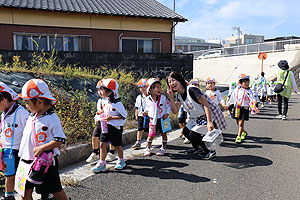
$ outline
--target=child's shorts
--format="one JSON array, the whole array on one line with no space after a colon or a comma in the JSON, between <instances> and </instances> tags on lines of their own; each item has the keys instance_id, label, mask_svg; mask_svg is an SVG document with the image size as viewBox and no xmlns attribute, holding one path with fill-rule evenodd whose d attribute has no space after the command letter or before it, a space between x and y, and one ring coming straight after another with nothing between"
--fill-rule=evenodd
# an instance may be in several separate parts
<instances>
[{"instance_id":1,"label":"child's shorts","mask_svg":"<svg viewBox=\"0 0 300 200\"><path fill-rule=\"evenodd\" d=\"M146 128L144 128L144 117L142 116L138 116L138 131L142 131L149 132L149 120L147 120Z\"/></svg>"},{"instance_id":2,"label":"child's shorts","mask_svg":"<svg viewBox=\"0 0 300 200\"><path fill-rule=\"evenodd\" d=\"M108 125L108 133L102 134L101 134L100 138L100 142L112 142L110 143L114 146L121 146L122 138L123 128L121 125L120 129L118 129L115 127L109 124Z\"/></svg>"},{"instance_id":3,"label":"child's shorts","mask_svg":"<svg viewBox=\"0 0 300 200\"><path fill-rule=\"evenodd\" d=\"M236 108L234 107L232 115L231 115L233 119L236 119L248 121L249 119L249 108L241 107L240 110L240 116L239 118L235 118L235 114Z\"/></svg>"},{"instance_id":4,"label":"child's shorts","mask_svg":"<svg viewBox=\"0 0 300 200\"><path fill-rule=\"evenodd\" d=\"M157 119L157 121L156 125L153 125L152 123L152 119L150 118L149 128L149 132L148 136L153 137L155 137L157 135L157 131L158 132L162 133L161 120L161 118Z\"/></svg>"},{"instance_id":5,"label":"child's shorts","mask_svg":"<svg viewBox=\"0 0 300 200\"><path fill-rule=\"evenodd\" d=\"M178 116L178 123L182 123L182 124L186 123L187 116L187 112L185 111L183 111L181 116Z\"/></svg>"},{"instance_id":6,"label":"child's shorts","mask_svg":"<svg viewBox=\"0 0 300 200\"><path fill-rule=\"evenodd\" d=\"M99 139L102 131L101 130L101 122L99 121L97 121L96 125L93 132L93 137L99 137Z\"/></svg>"},{"instance_id":7,"label":"child's shorts","mask_svg":"<svg viewBox=\"0 0 300 200\"><path fill-rule=\"evenodd\" d=\"M16 172L17 169L19 164L20 158L19 156L18 158L18 152L20 151L13 149L12 154L14 154L14 159L15 169L13 174L8 175L4 173L5 177L15 176ZM5 149L9 152L10 152L10 149ZM7 166L8 168L11 166ZM3 151L4 153L4 150Z\"/></svg>"},{"instance_id":8,"label":"child's shorts","mask_svg":"<svg viewBox=\"0 0 300 200\"><path fill-rule=\"evenodd\" d=\"M34 184L28 181L26 183L26 190L36 188L36 192L39 194L45 194L52 193L50 194L56 193L62 191L62 187L59 175L58 168L58 161L57 156L54 157L55 161L55 166L51 165L48 170L46 174L45 178L42 184ZM32 161L26 161L22 160L27 163L34 162Z\"/></svg>"}]
</instances>

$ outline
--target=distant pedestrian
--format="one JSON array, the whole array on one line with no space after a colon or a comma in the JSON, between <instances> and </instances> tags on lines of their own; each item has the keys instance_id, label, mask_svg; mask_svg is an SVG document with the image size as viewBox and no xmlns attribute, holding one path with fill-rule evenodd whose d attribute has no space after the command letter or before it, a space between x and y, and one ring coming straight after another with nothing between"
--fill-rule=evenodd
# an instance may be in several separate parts
<instances>
[{"instance_id":1,"label":"distant pedestrian","mask_svg":"<svg viewBox=\"0 0 300 200\"><path fill-rule=\"evenodd\" d=\"M137 141L136 142L131 148L135 149L139 149L141 146L141 142L144 130L145 132L149 132L149 120L150 122L149 116L145 114L145 109L147 94L147 79L142 78L144 79L139 80L138 85L139 91L140 89L141 94L137 96L135 104L135 117L138 123Z\"/></svg>"},{"instance_id":2,"label":"distant pedestrian","mask_svg":"<svg viewBox=\"0 0 300 200\"><path fill-rule=\"evenodd\" d=\"M144 152L144 156L150 156L151 154L151 145L154 138L157 134L159 132L161 132L162 140L162 146L158 152L157 151L156 155L161 156L165 155L167 148L167 132L163 131L164 126L163 128L162 120L166 120L169 116L171 109L169 100L162 93L161 84L160 80L155 78L152 78L147 81L147 90L148 96L146 100L146 106L145 111L148 115L150 118L149 129L149 133L148 135L146 148ZM170 123L169 126L171 126Z\"/></svg>"},{"instance_id":3,"label":"distant pedestrian","mask_svg":"<svg viewBox=\"0 0 300 200\"><path fill-rule=\"evenodd\" d=\"M256 102L254 98L252 90L249 88L250 80L250 76L246 76L245 74L241 74L239 77L239 85L233 92L227 104L229 107L229 109L233 109L232 118L236 120L238 127L238 134L235 141L236 143L240 143L245 139L248 134L244 127L244 122L249 120L249 112L250 102L252 101L255 106Z\"/></svg>"},{"instance_id":4,"label":"distant pedestrian","mask_svg":"<svg viewBox=\"0 0 300 200\"><path fill-rule=\"evenodd\" d=\"M278 111L279 115L277 115L277 118L281 118L282 120L286 120L287 118L288 106L288 102L292 92L293 90L296 94L298 91L298 89L293 72L289 70L289 66L287 61L286 60L282 60L278 63L278 67L274 65L270 66L277 75L277 79L276 84L279 83L283 84L284 81L286 77L286 80L284 86L285 86L283 91L277 94L278 107ZM282 112L282 98L284 101L284 109L282 114Z\"/></svg>"},{"instance_id":5,"label":"distant pedestrian","mask_svg":"<svg viewBox=\"0 0 300 200\"><path fill-rule=\"evenodd\" d=\"M100 83L97 87L100 88L100 92L102 97L108 99L107 104L104 108L103 112L100 116L102 132L100 138L100 160L92 170L95 173L103 172L107 171L106 165L107 147L108 142L111 142L112 146L114 146L117 152L118 156L118 160L114 168L118 170L123 169L126 165L123 155L123 149L121 145L122 139L123 127L126 121L127 113L122 103L118 97L118 84L116 80L110 78L108 79L102 79Z\"/></svg>"},{"instance_id":6,"label":"distant pedestrian","mask_svg":"<svg viewBox=\"0 0 300 200\"><path fill-rule=\"evenodd\" d=\"M226 129L227 125L223 114L219 107L215 104L212 101L201 89L192 85L187 86L187 85L181 74L177 72L171 72L167 78L168 88L167 92L170 99L171 107L172 111L174 114L178 112L182 104L191 118L185 126L183 130L183 134L191 141L193 148L187 151L188 155L189 154L205 153L203 159L210 159L216 156L216 150L209 150L206 145L202 140L203 139L203 135L199 133L191 130L198 125L206 125L208 131L212 131L215 127L222 130ZM178 93L176 94L176 101L174 97L174 92Z\"/></svg>"},{"instance_id":7,"label":"distant pedestrian","mask_svg":"<svg viewBox=\"0 0 300 200\"><path fill-rule=\"evenodd\" d=\"M264 106L264 102L266 102L267 96L267 82L265 77L265 73L263 72L261 72L260 80L259 85L259 93L261 105L261 108L264 108L265 104Z\"/></svg>"}]
</instances>

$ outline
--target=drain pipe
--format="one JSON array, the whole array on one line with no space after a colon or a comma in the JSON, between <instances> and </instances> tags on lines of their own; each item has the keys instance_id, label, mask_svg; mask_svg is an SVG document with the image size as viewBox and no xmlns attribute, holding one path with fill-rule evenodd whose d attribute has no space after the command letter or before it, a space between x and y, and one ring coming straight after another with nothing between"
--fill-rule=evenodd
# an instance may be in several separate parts
<instances>
[{"instance_id":1,"label":"drain pipe","mask_svg":"<svg viewBox=\"0 0 300 200\"><path fill-rule=\"evenodd\" d=\"M175 21L175 24L174 21L171 29L171 32L172 40L171 45L172 53L176 52L175 51L175 33L174 29L175 31L175 27L178 23L178 21Z\"/></svg>"},{"instance_id":2,"label":"drain pipe","mask_svg":"<svg viewBox=\"0 0 300 200\"><path fill-rule=\"evenodd\" d=\"M119 37L118 35L119 48L119 52L122 52L122 45L121 38L123 35L123 33L120 33Z\"/></svg>"}]
</instances>

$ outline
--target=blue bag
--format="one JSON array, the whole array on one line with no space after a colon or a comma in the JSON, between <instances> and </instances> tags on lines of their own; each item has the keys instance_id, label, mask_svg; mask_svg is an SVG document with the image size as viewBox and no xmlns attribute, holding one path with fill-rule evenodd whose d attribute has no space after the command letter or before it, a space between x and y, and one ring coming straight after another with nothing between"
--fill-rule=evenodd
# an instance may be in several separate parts
<instances>
[{"instance_id":1,"label":"blue bag","mask_svg":"<svg viewBox=\"0 0 300 200\"><path fill-rule=\"evenodd\" d=\"M162 132L165 133L172 130L171 123L170 122L170 118L169 117L164 120L162 119L164 118L161 118L161 122Z\"/></svg>"}]
</instances>

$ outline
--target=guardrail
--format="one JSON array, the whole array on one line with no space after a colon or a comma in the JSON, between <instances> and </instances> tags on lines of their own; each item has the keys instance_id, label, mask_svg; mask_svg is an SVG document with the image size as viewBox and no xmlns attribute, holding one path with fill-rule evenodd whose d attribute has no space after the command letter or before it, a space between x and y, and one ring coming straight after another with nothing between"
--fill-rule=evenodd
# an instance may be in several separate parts
<instances>
[{"instance_id":1,"label":"guardrail","mask_svg":"<svg viewBox=\"0 0 300 200\"><path fill-rule=\"evenodd\" d=\"M285 51L300 50L300 39L295 39L291 40L286 40L270 42L259 43L246 45L241 45L229 47L218 48L206 50L197 51L189 52L185 52L188 54L194 54L193 58L196 59L202 59L219 57L236 56L243 55L256 54L262 52L280 52Z\"/></svg>"}]
</instances>

